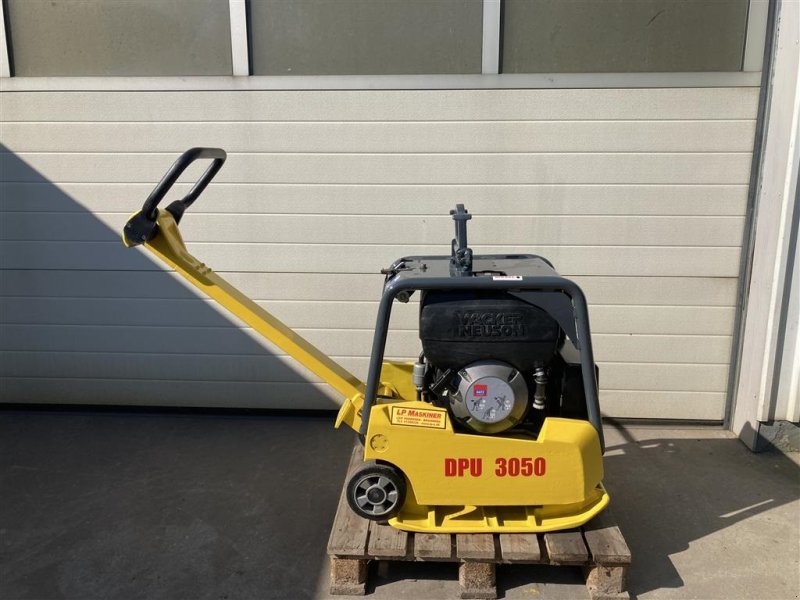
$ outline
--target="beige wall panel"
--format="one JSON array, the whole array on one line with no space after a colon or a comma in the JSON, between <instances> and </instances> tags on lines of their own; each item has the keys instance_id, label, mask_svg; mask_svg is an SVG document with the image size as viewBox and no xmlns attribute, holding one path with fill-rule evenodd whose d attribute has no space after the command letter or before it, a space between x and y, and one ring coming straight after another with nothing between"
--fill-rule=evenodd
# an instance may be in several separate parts
<instances>
[{"instance_id":1,"label":"beige wall panel","mask_svg":"<svg viewBox=\"0 0 800 600\"><path fill-rule=\"evenodd\" d=\"M10 402L53 403L177 406L226 407L231 405L227 398L236 397L236 406L247 408L336 409L341 404L334 391L323 384L227 382L200 382L82 379L73 380L14 377L3 380L4 392ZM654 405L661 406L661 418L684 419L690 413L696 419L721 420L723 415L724 394L695 392L631 392L601 391L601 401L604 415L613 415L619 418L652 418Z\"/></svg>"},{"instance_id":2,"label":"beige wall panel","mask_svg":"<svg viewBox=\"0 0 800 600\"><path fill-rule=\"evenodd\" d=\"M729 370L727 364L677 363L646 363L634 362L600 362L600 388L602 393L606 390L649 391L671 391L685 392L689 391L724 393ZM656 387L653 382L659 383Z\"/></svg>"},{"instance_id":3,"label":"beige wall panel","mask_svg":"<svg viewBox=\"0 0 800 600\"><path fill-rule=\"evenodd\" d=\"M2 401L16 403L124 405L145 406L234 407L239 408L337 410L341 402L333 390L324 384L303 383L206 381L200 382L174 380L104 379L21 377L2 378Z\"/></svg>"},{"instance_id":4,"label":"beige wall panel","mask_svg":"<svg viewBox=\"0 0 800 600\"><path fill-rule=\"evenodd\" d=\"M172 353L192 353L199 352L235 354L258 352L260 348L271 348L252 329L225 327L162 327L144 326L136 327L83 325L71 326L38 324L34 325L0 325L0 350L79 352L103 351L108 352L137 352L146 353L153 350L153 343L157 343L160 351ZM730 336L671 335L594 334L593 339L596 360L600 362L656 362L722 364L728 361L730 350ZM328 355L353 357L368 356L373 336L372 329L309 329L297 328L296 331ZM386 356L398 358L417 356L421 348L416 331L396 330L386 344Z\"/></svg>"},{"instance_id":5,"label":"beige wall panel","mask_svg":"<svg viewBox=\"0 0 800 600\"><path fill-rule=\"evenodd\" d=\"M619 418L642 419L651 418L655 406L659 406L659 417L663 419L686 419L686 415L691 414L694 420L720 421L724 419L725 394L721 392L654 392L602 390L599 396L603 415L613 415Z\"/></svg>"},{"instance_id":6,"label":"beige wall panel","mask_svg":"<svg viewBox=\"0 0 800 600\"><path fill-rule=\"evenodd\" d=\"M738 275L739 249L735 247L702 247L602 246L522 246L512 249L508 247L486 246L481 250L487 253L523 252L543 255L552 261L562 275L572 275L700 277L734 277ZM266 271L317 273L321 272L370 273L387 266L398 257L412 254L423 255L449 253L449 246L408 246L309 244L229 244L195 243L189 245L189 250L217 271L261 272ZM130 250L115 242L33 242L9 241L0 243L0 269L92 270L158 270L158 266L143 254L143 250Z\"/></svg>"},{"instance_id":7,"label":"beige wall panel","mask_svg":"<svg viewBox=\"0 0 800 600\"><path fill-rule=\"evenodd\" d=\"M218 176L219 181L235 183L349 183L378 184L557 183L744 184L749 180L750 153L602 153L410 154L232 154ZM175 158L172 154L72 154L26 153L10 158L7 152L0 155L0 166L7 182L38 182L44 177L54 183L89 181L122 182L150 182L156 173L163 174ZM187 170L187 177L200 175L201 167L199 163Z\"/></svg>"},{"instance_id":8,"label":"beige wall panel","mask_svg":"<svg viewBox=\"0 0 800 600\"><path fill-rule=\"evenodd\" d=\"M91 298L45 298L17 297L5 298L0 295L0 309L4 322L11 324L63 324L154 326L212 326L219 321L217 314L227 318L233 323L238 323L212 301L203 299ZM727 335L731 330L735 310L731 307L628 306L590 305L591 330L596 333L670 334ZM329 328L333 322L340 329L372 329L377 316L377 293L375 301L330 301L270 300L257 303L292 327L322 329ZM392 316L392 329L417 332L419 304L414 300L407 305L395 305Z\"/></svg>"},{"instance_id":9,"label":"beige wall panel","mask_svg":"<svg viewBox=\"0 0 800 600\"><path fill-rule=\"evenodd\" d=\"M424 152L458 153L469 152L664 152L677 151L700 152L751 152L755 124L753 120L673 121L607 121L403 122L247 123L8 123L0 125L0 139L5 147L14 152L183 152L186 148L200 144L224 148L231 153L254 152L379 152L383 153Z\"/></svg>"},{"instance_id":10,"label":"beige wall panel","mask_svg":"<svg viewBox=\"0 0 800 600\"><path fill-rule=\"evenodd\" d=\"M744 217L562 216L539 216L524 218L509 215L500 217L479 216L468 238L477 253L485 246L517 248L532 244L561 246L738 246L742 237ZM409 216L215 215L191 215L180 224L185 242L222 243L293 243L306 238L317 244L391 244L408 246L439 244L453 234L452 219L448 216L424 217ZM122 213L77 213L71 214L39 213L33 219L29 213L8 213L0 220L0 240L59 241L102 241L116 238L130 216Z\"/></svg>"},{"instance_id":11,"label":"beige wall panel","mask_svg":"<svg viewBox=\"0 0 800 600\"><path fill-rule=\"evenodd\" d=\"M736 303L736 279L720 277L712 278L690 277L610 277L577 275L573 278L581 287L591 302L599 304L634 305L707 306L724 306L733 307Z\"/></svg>"},{"instance_id":12,"label":"beige wall panel","mask_svg":"<svg viewBox=\"0 0 800 600\"><path fill-rule=\"evenodd\" d=\"M227 184L214 182L192 208L192 215L228 213L261 214L422 215L441 216L460 201L476 216L493 215L537 216L548 215L700 215L743 216L746 212L747 184L689 185L618 184L614 185L533 184L473 185L337 185ZM153 173L149 183L67 183L56 185L48 183L0 183L0 209L9 211L116 212L128 215L139 207L155 185L161 173ZM190 184L178 184L174 189L175 198L189 191Z\"/></svg>"},{"instance_id":13,"label":"beige wall panel","mask_svg":"<svg viewBox=\"0 0 800 600\"><path fill-rule=\"evenodd\" d=\"M353 371L364 376L382 278L376 271L404 254L447 253L453 226L444 215L458 201L475 214L470 240L479 252L537 252L552 260L560 272L577 280L589 298L604 413L618 417L723 418L758 88L393 91L5 92L0 96L0 270L0 401L321 408L335 408L335 395L303 369L208 302L144 252L123 249L118 239L121 225L185 146L221 145L231 153L223 172L182 223L191 251ZM416 328L418 305L396 306L388 355L410 357L420 348Z\"/></svg>"},{"instance_id":14,"label":"beige wall panel","mask_svg":"<svg viewBox=\"0 0 800 600\"><path fill-rule=\"evenodd\" d=\"M203 381L226 381L294 383L319 382L317 378L286 356L277 356L265 353L254 355L134 353L120 353L28 351L0 351L0 376L5 377L88 379L115 379ZM727 374L727 365L717 365L658 363L601 363L601 388L619 391L641 391L650 389L654 380L663 381L662 391L691 392L716 392L719 385L723 385ZM365 377L368 361L363 357L338 357L339 361L359 377Z\"/></svg>"},{"instance_id":15,"label":"beige wall panel","mask_svg":"<svg viewBox=\"0 0 800 600\"><path fill-rule=\"evenodd\" d=\"M0 295L49 298L106 298L195 299L200 294L175 274L167 271L47 271L6 270L0 280ZM666 305L674 307L731 307L735 305L736 283L735 278L576 276L575 280L582 288L591 303L605 305ZM254 300L305 300L378 302L384 277L376 271L372 274L237 272L222 273L227 280Z\"/></svg>"},{"instance_id":16,"label":"beige wall panel","mask_svg":"<svg viewBox=\"0 0 800 600\"><path fill-rule=\"evenodd\" d=\"M271 91L109 92L4 92L1 97L4 121L87 121L179 122L184 121L381 121L570 120L755 119L759 88L659 88L653 89L585 89L390 91Z\"/></svg>"}]
</instances>

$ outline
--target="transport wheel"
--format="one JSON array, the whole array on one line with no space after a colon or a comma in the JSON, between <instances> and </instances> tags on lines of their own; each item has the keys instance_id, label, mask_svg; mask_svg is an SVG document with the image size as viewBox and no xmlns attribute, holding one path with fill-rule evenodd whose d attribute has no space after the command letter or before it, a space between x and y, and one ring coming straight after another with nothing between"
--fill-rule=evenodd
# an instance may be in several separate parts
<instances>
[{"instance_id":1,"label":"transport wheel","mask_svg":"<svg viewBox=\"0 0 800 600\"><path fill-rule=\"evenodd\" d=\"M361 517L372 520L381 521L386 520L396 515L404 503L406 492L406 486L404 476L395 467L380 464L366 466L358 470L348 481L346 490L348 503L352 510Z\"/></svg>"}]
</instances>

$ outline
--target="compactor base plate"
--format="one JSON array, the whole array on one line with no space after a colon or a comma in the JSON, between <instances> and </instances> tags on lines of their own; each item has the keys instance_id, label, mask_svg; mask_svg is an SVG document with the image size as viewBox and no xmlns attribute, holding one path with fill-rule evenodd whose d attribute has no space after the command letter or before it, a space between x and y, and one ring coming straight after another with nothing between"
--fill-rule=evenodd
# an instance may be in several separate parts
<instances>
[{"instance_id":1,"label":"compactor base plate","mask_svg":"<svg viewBox=\"0 0 800 600\"><path fill-rule=\"evenodd\" d=\"M452 570L454 598L497 598L496 570L497 564L514 564L513 569L521 572L529 565L547 565L551 568L582 566L589 597L593 600L623 600L629 597L625 589L627 572L631 561L630 551L610 511L605 510L581 527L563 531L540 533L447 533L411 532L359 517L350 509L343 492L335 517L328 545L331 564L330 594L363 595L368 592L368 578L373 577L372 585L379 585L380 574L400 567L395 562L448 562L459 567ZM358 444L353 453L348 474L363 464L362 448ZM403 568L409 578L421 579L429 570L415 571L412 565ZM541 576L541 570L530 569L531 583L535 583L537 574ZM377 563L377 569L370 568L370 563ZM459 586L454 586L457 575Z\"/></svg>"}]
</instances>

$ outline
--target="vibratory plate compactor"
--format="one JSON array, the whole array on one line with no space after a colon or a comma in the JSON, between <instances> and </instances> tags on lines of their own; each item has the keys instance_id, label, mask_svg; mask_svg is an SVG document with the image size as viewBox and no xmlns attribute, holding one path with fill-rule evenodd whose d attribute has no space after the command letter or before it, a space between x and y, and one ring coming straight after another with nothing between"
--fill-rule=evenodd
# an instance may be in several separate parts
<instances>
[{"instance_id":1,"label":"vibratory plate compactor","mask_svg":"<svg viewBox=\"0 0 800 600\"><path fill-rule=\"evenodd\" d=\"M610 502L603 485L603 437L587 309L583 293L575 283L558 275L549 261L536 255L475 255L467 245L467 221L472 217L460 204L451 212L456 232L450 256L405 256L384 270L385 281L379 305L367 381L361 381L193 257L186 249L177 226L187 208L194 202L222 166L227 156L222 149L194 148L181 155L124 229L124 242L129 247L142 244L189 281L345 396L335 426L346 424L357 432L364 447L364 464L347 482L346 495L353 512L368 519L384 521L401 530L442 533L543 532L582 526ZM419 292L419 334L422 352L414 362L383 361L393 301L407 302L414 292ZM213 161L186 197L160 210L156 207L186 168L198 158Z\"/></svg>"}]
</instances>

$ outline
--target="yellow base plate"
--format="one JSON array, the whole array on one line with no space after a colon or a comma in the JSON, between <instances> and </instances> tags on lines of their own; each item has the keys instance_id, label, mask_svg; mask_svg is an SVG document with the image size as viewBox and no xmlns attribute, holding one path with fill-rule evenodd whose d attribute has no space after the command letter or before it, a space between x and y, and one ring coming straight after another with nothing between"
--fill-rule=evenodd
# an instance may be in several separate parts
<instances>
[{"instance_id":1,"label":"yellow base plate","mask_svg":"<svg viewBox=\"0 0 800 600\"><path fill-rule=\"evenodd\" d=\"M389 521L390 525L400 530L429 533L540 533L574 528L583 525L599 513L608 505L610 498L604 487L600 483L586 502L580 504L537 506L494 506L490 507L460 506L420 506L411 498L407 499L400 513Z\"/></svg>"}]
</instances>

